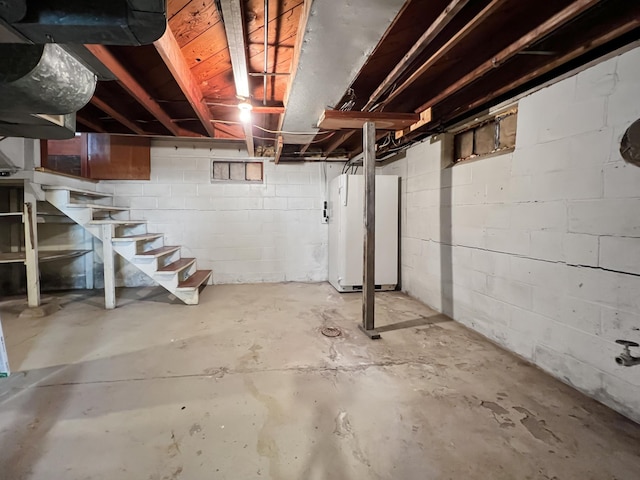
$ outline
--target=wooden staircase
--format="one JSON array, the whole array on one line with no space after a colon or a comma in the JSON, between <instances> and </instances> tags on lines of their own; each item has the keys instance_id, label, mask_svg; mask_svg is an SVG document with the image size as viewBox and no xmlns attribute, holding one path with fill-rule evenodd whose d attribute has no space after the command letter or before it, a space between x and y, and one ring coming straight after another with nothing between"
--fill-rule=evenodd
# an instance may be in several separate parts
<instances>
[{"instance_id":1,"label":"wooden staircase","mask_svg":"<svg viewBox=\"0 0 640 480\"><path fill-rule=\"evenodd\" d=\"M65 187L42 185L46 200L97 238L103 242L105 262L105 291L114 286L109 284L109 276L114 272L106 272L113 267L108 256L116 252L186 304L190 305L199 304L199 293L207 284L212 274L212 270L197 270L195 258L184 258L180 256L181 246L164 246L164 235L160 233L151 233L147 231L146 221L130 219L130 208L113 205L113 197L109 194ZM115 308L115 296L112 302L107 301L107 308Z\"/></svg>"}]
</instances>

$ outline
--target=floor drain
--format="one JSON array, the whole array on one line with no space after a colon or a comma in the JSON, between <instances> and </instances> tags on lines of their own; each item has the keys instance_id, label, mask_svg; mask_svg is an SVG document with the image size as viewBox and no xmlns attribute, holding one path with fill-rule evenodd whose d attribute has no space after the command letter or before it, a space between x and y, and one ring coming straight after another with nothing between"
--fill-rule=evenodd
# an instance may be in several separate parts
<instances>
[{"instance_id":1,"label":"floor drain","mask_svg":"<svg viewBox=\"0 0 640 480\"><path fill-rule=\"evenodd\" d=\"M336 327L327 326L321 328L321 332L324 336L331 337L336 337L341 335L341 331L340 329Z\"/></svg>"}]
</instances>

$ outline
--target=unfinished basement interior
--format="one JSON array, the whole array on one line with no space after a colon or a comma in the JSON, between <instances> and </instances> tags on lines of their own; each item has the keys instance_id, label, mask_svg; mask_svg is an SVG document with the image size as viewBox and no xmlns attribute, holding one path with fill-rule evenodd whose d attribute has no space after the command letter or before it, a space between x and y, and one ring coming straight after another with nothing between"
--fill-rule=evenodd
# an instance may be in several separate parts
<instances>
[{"instance_id":1,"label":"unfinished basement interior","mask_svg":"<svg viewBox=\"0 0 640 480\"><path fill-rule=\"evenodd\" d=\"M245 480L405 480L637 480L640 476L640 2L627 0L133 0L9 0L0 6L0 480Z\"/></svg>"}]
</instances>

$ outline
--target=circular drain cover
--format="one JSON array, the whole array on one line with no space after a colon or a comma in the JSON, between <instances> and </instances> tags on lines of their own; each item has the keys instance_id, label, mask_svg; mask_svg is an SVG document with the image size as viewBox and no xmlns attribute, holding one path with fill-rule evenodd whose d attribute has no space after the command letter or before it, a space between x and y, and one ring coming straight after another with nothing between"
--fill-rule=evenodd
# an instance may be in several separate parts
<instances>
[{"instance_id":1,"label":"circular drain cover","mask_svg":"<svg viewBox=\"0 0 640 480\"><path fill-rule=\"evenodd\" d=\"M321 328L321 332L324 336L331 337L336 337L341 335L341 331L340 329L336 327L327 326Z\"/></svg>"}]
</instances>

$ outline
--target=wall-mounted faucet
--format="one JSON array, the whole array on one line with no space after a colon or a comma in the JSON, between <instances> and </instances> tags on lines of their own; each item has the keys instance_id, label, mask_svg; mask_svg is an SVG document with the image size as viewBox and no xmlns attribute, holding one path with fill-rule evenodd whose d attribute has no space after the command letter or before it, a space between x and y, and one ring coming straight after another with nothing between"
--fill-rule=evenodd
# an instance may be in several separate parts
<instances>
[{"instance_id":1,"label":"wall-mounted faucet","mask_svg":"<svg viewBox=\"0 0 640 480\"><path fill-rule=\"evenodd\" d=\"M615 360L618 365L630 367L636 365L640 365L640 357L631 356L630 347L640 347L640 344L632 341L626 340L616 340L616 344L617 343L624 346L624 350L623 353L616 357Z\"/></svg>"}]
</instances>

